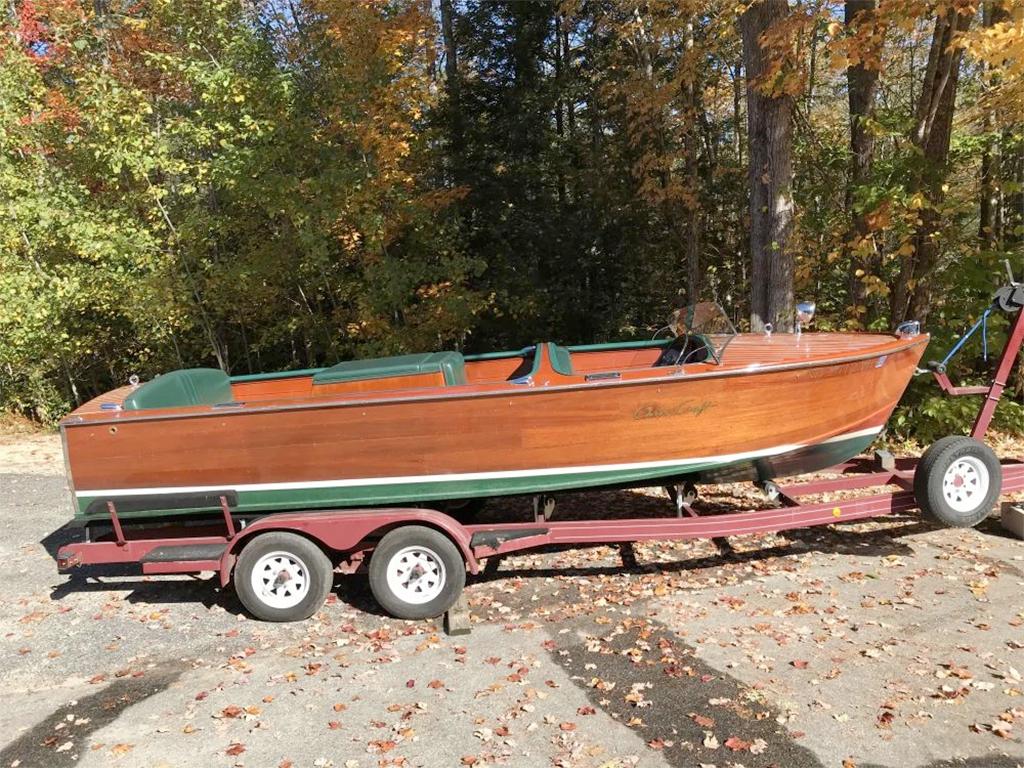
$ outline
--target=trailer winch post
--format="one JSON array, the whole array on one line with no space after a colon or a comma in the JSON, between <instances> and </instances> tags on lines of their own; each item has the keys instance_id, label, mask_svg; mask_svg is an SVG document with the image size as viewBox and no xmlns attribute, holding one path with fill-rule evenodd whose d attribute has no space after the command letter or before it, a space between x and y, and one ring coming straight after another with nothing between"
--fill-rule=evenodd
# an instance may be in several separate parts
<instances>
[{"instance_id":1,"label":"trailer winch post","mask_svg":"<svg viewBox=\"0 0 1024 768\"><path fill-rule=\"evenodd\" d=\"M120 521L113 501L107 501L107 508L111 518L112 525L115 535L117 546L122 547L126 546L126 541Z\"/></svg>"},{"instance_id":2,"label":"trailer winch post","mask_svg":"<svg viewBox=\"0 0 1024 768\"><path fill-rule=\"evenodd\" d=\"M979 412L971 431L971 437L980 440L984 437L994 415L995 408L1000 399L1005 388L1014 362L1020 351L1024 338L1024 311L1018 310L1012 324L1010 334L1005 345L991 385L987 391L983 405Z\"/></svg>"}]
</instances>

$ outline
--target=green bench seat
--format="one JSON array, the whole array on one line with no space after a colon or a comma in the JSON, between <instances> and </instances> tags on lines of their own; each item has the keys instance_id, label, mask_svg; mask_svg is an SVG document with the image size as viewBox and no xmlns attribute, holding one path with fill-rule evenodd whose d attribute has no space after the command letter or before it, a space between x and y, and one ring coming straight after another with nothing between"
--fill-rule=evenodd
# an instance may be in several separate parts
<instances>
[{"instance_id":1,"label":"green bench seat","mask_svg":"<svg viewBox=\"0 0 1024 768\"><path fill-rule=\"evenodd\" d=\"M229 376L220 369L198 368L173 371L159 376L138 387L125 399L122 407L126 410L138 410L172 408L202 405L213 405L232 402L233 398Z\"/></svg>"},{"instance_id":2,"label":"green bench seat","mask_svg":"<svg viewBox=\"0 0 1024 768\"><path fill-rule=\"evenodd\" d=\"M382 358L346 361L316 373L313 377L313 385L346 382L429 373L442 373L446 385L458 385L467 383L464 359L459 352L436 352L404 355Z\"/></svg>"}]
</instances>

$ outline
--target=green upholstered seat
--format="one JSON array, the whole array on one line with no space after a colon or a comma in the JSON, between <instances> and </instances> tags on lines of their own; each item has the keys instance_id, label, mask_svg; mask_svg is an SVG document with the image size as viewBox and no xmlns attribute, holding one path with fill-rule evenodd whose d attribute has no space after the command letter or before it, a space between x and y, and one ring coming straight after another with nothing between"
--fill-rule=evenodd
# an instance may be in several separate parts
<instances>
[{"instance_id":1,"label":"green upholstered seat","mask_svg":"<svg viewBox=\"0 0 1024 768\"><path fill-rule=\"evenodd\" d=\"M549 358L553 369L558 373L567 376L573 375L570 350L564 347L552 343L548 344Z\"/></svg>"},{"instance_id":2,"label":"green upholstered seat","mask_svg":"<svg viewBox=\"0 0 1024 768\"><path fill-rule=\"evenodd\" d=\"M217 404L231 402L233 398L229 376L219 369L198 368L173 371L157 377L135 389L124 401L123 406L124 410L140 410Z\"/></svg>"},{"instance_id":3,"label":"green upholstered seat","mask_svg":"<svg viewBox=\"0 0 1024 768\"><path fill-rule=\"evenodd\" d=\"M467 384L463 355L456 352L437 352L404 355L382 358L347 361L323 370L312 376L314 385L410 375L425 373L441 373L447 385Z\"/></svg>"}]
</instances>

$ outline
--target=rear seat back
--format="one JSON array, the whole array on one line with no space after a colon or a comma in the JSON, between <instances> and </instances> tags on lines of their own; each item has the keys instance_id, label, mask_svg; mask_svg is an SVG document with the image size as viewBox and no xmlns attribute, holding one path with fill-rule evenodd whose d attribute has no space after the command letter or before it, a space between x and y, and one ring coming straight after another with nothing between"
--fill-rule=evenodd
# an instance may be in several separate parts
<instances>
[{"instance_id":1,"label":"rear seat back","mask_svg":"<svg viewBox=\"0 0 1024 768\"><path fill-rule=\"evenodd\" d=\"M218 404L230 402L233 400L229 376L219 369L199 368L177 370L161 375L138 387L124 401L123 406L124 410L142 410Z\"/></svg>"}]
</instances>

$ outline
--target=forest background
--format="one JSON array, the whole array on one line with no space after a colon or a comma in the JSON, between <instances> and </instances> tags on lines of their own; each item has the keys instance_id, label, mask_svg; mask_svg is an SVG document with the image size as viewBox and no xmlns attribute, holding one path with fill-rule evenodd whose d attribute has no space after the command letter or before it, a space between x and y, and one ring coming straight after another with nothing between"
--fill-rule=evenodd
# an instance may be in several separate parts
<instances>
[{"instance_id":1,"label":"forest background","mask_svg":"<svg viewBox=\"0 0 1024 768\"><path fill-rule=\"evenodd\" d=\"M756 0L555 0L488 2L477 0L8 0L0 26L0 406L51 424L75 405L128 379L181 367L216 366L235 374L329 364L347 358L449 348L474 352L551 340L569 343L651 337L674 307L696 300L719 301L741 329L792 326L794 300L817 301L816 329L891 329L906 318L921 320L934 339L929 357L940 356L985 307L1005 275L1003 259L1024 272L1024 10L1011 0ZM924 436L956 430L977 403L943 399L916 383L893 423L898 433ZM981 379L987 370L979 345L966 347L954 376ZM1024 432L1019 396L1001 407L996 426ZM1006 320L994 319L990 346L999 342Z\"/></svg>"}]
</instances>

